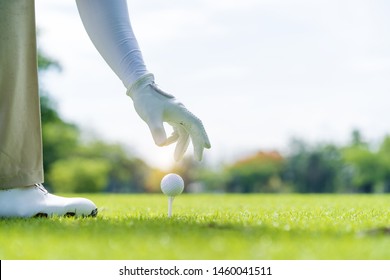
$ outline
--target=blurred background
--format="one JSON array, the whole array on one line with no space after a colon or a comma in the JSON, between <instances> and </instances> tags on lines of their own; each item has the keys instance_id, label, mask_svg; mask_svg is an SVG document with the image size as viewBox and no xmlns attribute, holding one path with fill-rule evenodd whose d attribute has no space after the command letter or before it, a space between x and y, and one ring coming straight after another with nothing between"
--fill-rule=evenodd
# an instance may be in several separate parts
<instances>
[{"instance_id":1,"label":"blurred background","mask_svg":"<svg viewBox=\"0 0 390 280\"><path fill-rule=\"evenodd\" d=\"M173 163L173 147L157 148L147 127L134 111L131 99L125 95L126 89L104 61L91 43L83 27L74 1L60 0L40 0L36 2L42 116L44 143L45 186L57 192L159 192L159 182L167 172L176 172L185 178L187 192L256 192L349 193L353 192L376 193L390 192L390 79L390 1L306 0L266 0L128 1L130 18L147 66L162 89L174 95L202 120L210 137L212 149L206 150L201 164L192 160L192 145L181 163Z\"/></svg>"}]
</instances>

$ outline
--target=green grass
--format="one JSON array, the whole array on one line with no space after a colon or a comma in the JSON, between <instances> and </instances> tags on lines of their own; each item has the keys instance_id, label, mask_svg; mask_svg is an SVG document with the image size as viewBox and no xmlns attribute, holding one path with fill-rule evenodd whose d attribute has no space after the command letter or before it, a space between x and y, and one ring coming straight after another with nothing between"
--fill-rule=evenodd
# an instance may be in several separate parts
<instances>
[{"instance_id":1,"label":"green grass","mask_svg":"<svg viewBox=\"0 0 390 280\"><path fill-rule=\"evenodd\" d=\"M201 259L218 260L231 259L341 259L390 259L390 235L387 229L390 225L390 195L384 195L243 195L182 195L174 201L173 218L166 218L167 199L162 195L117 195L99 194L85 196L93 200L99 207L100 212L97 218L68 218L0 219L0 259L114 259L136 259L140 260L157 259L184 259L188 260Z\"/></svg>"}]
</instances>

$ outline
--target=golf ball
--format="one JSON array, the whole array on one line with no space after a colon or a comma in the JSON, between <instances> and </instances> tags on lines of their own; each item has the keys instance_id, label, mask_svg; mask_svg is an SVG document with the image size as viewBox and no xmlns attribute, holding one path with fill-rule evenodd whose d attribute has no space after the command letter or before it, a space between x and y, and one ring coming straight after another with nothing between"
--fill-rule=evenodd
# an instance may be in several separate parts
<instances>
[{"instance_id":1,"label":"golf ball","mask_svg":"<svg viewBox=\"0 0 390 280\"><path fill-rule=\"evenodd\" d=\"M165 175L161 181L161 189L164 194L168 196L176 196L182 193L182 192L184 188L184 181L179 175L172 173Z\"/></svg>"}]
</instances>

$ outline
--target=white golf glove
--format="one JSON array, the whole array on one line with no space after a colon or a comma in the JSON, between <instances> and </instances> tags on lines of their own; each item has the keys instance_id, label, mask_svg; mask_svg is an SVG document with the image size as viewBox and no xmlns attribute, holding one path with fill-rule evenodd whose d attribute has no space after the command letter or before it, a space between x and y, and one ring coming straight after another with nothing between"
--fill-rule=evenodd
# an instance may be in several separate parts
<instances>
[{"instance_id":1,"label":"white golf glove","mask_svg":"<svg viewBox=\"0 0 390 280\"><path fill-rule=\"evenodd\" d=\"M161 146L166 146L177 141L173 158L177 161L181 160L188 147L190 140L192 141L194 150L194 158L199 161L202 159L204 148L210 149L211 146L206 132L201 121L197 117L187 110L185 106L181 103L173 96L162 91L154 82L154 76L151 74L146 74L137 81L128 89L127 93L133 100L135 109L138 114L148 125L156 145ZM171 136L167 138L163 123L165 122L173 127L173 132Z\"/></svg>"}]
</instances>

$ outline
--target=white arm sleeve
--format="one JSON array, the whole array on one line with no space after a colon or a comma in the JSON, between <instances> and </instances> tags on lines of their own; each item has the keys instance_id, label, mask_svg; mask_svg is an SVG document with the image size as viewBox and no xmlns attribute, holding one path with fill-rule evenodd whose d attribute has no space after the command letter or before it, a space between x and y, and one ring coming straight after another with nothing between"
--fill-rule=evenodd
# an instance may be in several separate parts
<instances>
[{"instance_id":1,"label":"white arm sleeve","mask_svg":"<svg viewBox=\"0 0 390 280\"><path fill-rule=\"evenodd\" d=\"M132 29L129 17L126 0L76 0L79 13L84 26L91 40L103 58L121 80L127 89L136 81L141 77L148 73L139 47L135 36Z\"/></svg>"}]
</instances>

